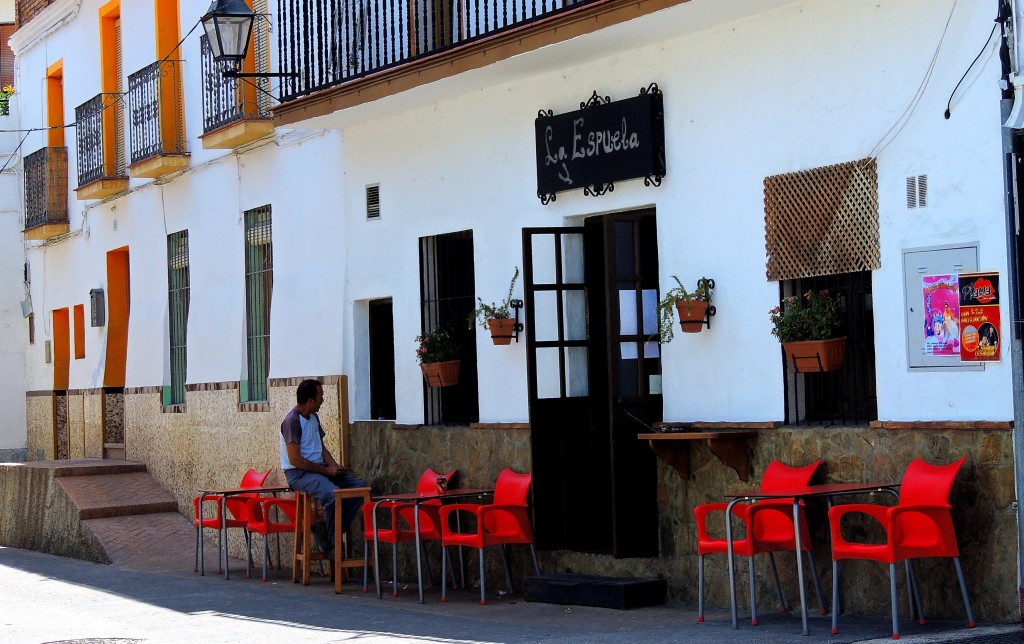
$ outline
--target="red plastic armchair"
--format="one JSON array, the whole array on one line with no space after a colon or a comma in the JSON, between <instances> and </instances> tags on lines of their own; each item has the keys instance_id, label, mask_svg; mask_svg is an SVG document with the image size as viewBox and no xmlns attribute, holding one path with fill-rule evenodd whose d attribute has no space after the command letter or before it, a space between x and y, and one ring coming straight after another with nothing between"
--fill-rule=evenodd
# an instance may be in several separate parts
<instances>
[{"instance_id":1,"label":"red plastic armchair","mask_svg":"<svg viewBox=\"0 0 1024 644\"><path fill-rule=\"evenodd\" d=\"M896 564L901 561L907 562L908 586L912 611L915 600L920 623L924 623L919 590L912 564L913 559L925 557L948 557L953 559L968 620L968 626L973 628L975 623L960 562L958 545L953 527L948 499L956 476L967 456L951 464L938 466L916 459L909 464L903 476L898 505L889 507L869 504L851 504L832 507L828 512L832 539L833 579L833 605L838 601L839 584L838 561L844 559L865 559L889 564L893 639L899 639L896 582ZM860 543L848 541L843 535L841 529L843 518L854 514L866 515L881 525L885 533L885 543ZM833 611L832 634L838 634L838 611Z\"/></svg>"},{"instance_id":2,"label":"red plastic armchair","mask_svg":"<svg viewBox=\"0 0 1024 644\"><path fill-rule=\"evenodd\" d=\"M501 545L504 566L509 592L513 591L507 549L507 544L529 544L535 569L539 576L540 572L527 505L527 499L532 482L531 473L519 474L507 468L501 472L496 483L492 504L460 504L442 505L439 509L440 516L442 555L442 572L445 568L447 546L467 546L479 549L480 577L480 604L486 605L484 558L484 547L492 545ZM454 514L459 512L471 514L476 517L475 528L472 532L452 531L450 520ZM446 602L446 578L442 573L442 601Z\"/></svg>"},{"instance_id":3,"label":"red plastic armchair","mask_svg":"<svg viewBox=\"0 0 1024 644\"><path fill-rule=\"evenodd\" d=\"M249 532L263 535L264 549L262 567L262 581L267 582L267 565L269 558L269 535L281 533L294 533L296 526L296 503L295 498L283 498L273 497L249 499L247 503L250 516L247 526ZM252 558L250 550L248 568L252 569ZM280 569L280 556L278 565Z\"/></svg>"},{"instance_id":4,"label":"red plastic armchair","mask_svg":"<svg viewBox=\"0 0 1024 644\"><path fill-rule=\"evenodd\" d=\"M390 515L390 522L381 522L378 518L377 538L379 542L392 544L392 562L393 596L397 596L397 543L415 541L415 504L402 502L384 501L377 504L363 504L364 543L369 544L374 540L373 519L375 511L387 511ZM419 521L421 546L425 541L440 541L441 537L439 510L441 504L440 500L430 500L419 503ZM416 487L416 492L426 493L435 492L438 477L442 475L429 468L422 475ZM368 574L369 556L368 549L364 549L364 592L368 592ZM451 483L457 475L457 470L453 470L443 475ZM429 562L424 555L428 580L431 578Z\"/></svg>"},{"instance_id":5,"label":"red plastic armchair","mask_svg":"<svg viewBox=\"0 0 1024 644\"><path fill-rule=\"evenodd\" d=\"M773 554L778 551L795 551L796 547L793 523L793 499L760 500L757 504L735 504L732 513L744 523L746 532L745 537L733 539L733 553L747 557L751 605L751 624L758 625L755 594L755 578L753 556L760 553L768 553L781 610L786 611L786 606ZM726 510L728 503L714 503L697 506L694 510L698 535L698 622L704 621L704 557L709 554L727 554L726 538L712 537L708 529L708 517L714 513L721 513ZM820 459L804 467L790 467L778 461L770 463L764 473L760 489L764 491L784 490L806 486L821 463ZM806 552L819 602L824 615L824 602L814 561L805 514L800 514L802 549Z\"/></svg>"},{"instance_id":6,"label":"red plastic armchair","mask_svg":"<svg viewBox=\"0 0 1024 644\"><path fill-rule=\"evenodd\" d=\"M201 532L203 527L218 530L218 575L223 572L220 566L220 555L222 534L221 495L207 495L203 497L203 504L213 504L216 514L212 517L204 517L200 507L200 497L194 497L194 525L196 533L195 544L195 561L194 572L200 572L200 563L199 559ZM259 498L258 494L229 495L223 500L229 515L223 525L227 528L242 528L245 532L246 544L251 556L251 540L247 528L249 518L247 503L250 499ZM260 488L273 470L269 468L265 473L249 468L243 476L239 485L240 488Z\"/></svg>"}]
</instances>

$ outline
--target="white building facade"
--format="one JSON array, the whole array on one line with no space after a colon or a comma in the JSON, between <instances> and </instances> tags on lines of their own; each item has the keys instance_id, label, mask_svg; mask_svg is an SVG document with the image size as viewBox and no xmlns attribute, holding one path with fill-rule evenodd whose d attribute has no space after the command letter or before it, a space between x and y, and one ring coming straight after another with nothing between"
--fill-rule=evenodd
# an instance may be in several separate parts
<instances>
[{"instance_id":1,"label":"white building facade","mask_svg":"<svg viewBox=\"0 0 1024 644\"><path fill-rule=\"evenodd\" d=\"M59 0L22 20L11 42L18 60L18 121L24 140L25 225L3 260L16 278L27 261L36 333L28 342L20 310L0 314L26 367L25 385L9 386L28 421L9 446L51 458L121 456L142 461L183 503L202 485L233 483L238 467L274 463L275 431L301 377L326 381L333 443L378 486L407 476L368 446L418 440L395 430L417 428L471 481L484 486L503 464L534 471L535 529L547 566L666 575L674 596L693 601L692 505L753 484L769 460L826 461L828 481L896 477L914 455L945 462L970 455L965 487L986 496L984 528L963 536L980 546L1015 542L1013 337L1015 260L1008 243L1003 42L997 2L780 0L604 2L490 12L436 10L416 25L357 4L312 3L303 17L288 3L254 7L262 15L246 69L300 74L226 85L200 47L202 0L146 3ZM847 363L837 372L811 373L786 364L768 314L784 296L828 289L843 305ZM938 349L926 277L994 276L1001 297L986 311L1002 339L992 359L965 360L952 345ZM675 284L713 278L715 313L701 329L658 344L654 305ZM1019 580L986 557L964 556L975 607L989 621L1015 619ZM582 157L589 122L601 110L617 125L593 131L608 140L636 138L653 170L605 145L588 167L547 163L550 123ZM415 358L418 335L446 329L458 341L462 373L455 387L427 387ZM516 268L523 274L512 289L522 330L509 346L494 345L483 329L467 330L466 315L479 303L503 298ZM740 454L735 461L703 443L687 446L686 468L647 435L661 429L714 430ZM34 181L49 195L63 153L67 170L63 218L30 201ZM952 584L939 609L951 617L963 610ZM537 177L546 173L562 182L557 192L543 193ZM30 175L29 155L42 152L46 173ZM6 303L27 297L5 278ZM501 464L482 447L494 442L509 457ZM873 599L851 599L852 610L875 610Z\"/></svg>"}]
</instances>

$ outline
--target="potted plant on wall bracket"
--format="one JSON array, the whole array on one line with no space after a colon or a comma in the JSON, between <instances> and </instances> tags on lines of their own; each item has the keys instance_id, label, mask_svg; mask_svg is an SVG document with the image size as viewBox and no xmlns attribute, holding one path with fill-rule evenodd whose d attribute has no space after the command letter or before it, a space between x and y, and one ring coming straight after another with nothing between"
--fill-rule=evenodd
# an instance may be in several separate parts
<instances>
[{"instance_id":1,"label":"potted plant on wall bracket","mask_svg":"<svg viewBox=\"0 0 1024 644\"><path fill-rule=\"evenodd\" d=\"M674 336L674 316L678 313L680 326L682 332L693 333L700 332L704 326L710 327L710 317L716 314L716 308L710 305L715 284L714 280L706 277L698 279L696 287L693 291L686 290L677 276L672 275L677 285L666 292L657 306L661 343L671 342Z\"/></svg>"},{"instance_id":2,"label":"potted plant on wall bracket","mask_svg":"<svg viewBox=\"0 0 1024 644\"><path fill-rule=\"evenodd\" d=\"M782 344L785 354L786 365L796 372L826 372L841 369L845 359L846 337L840 334L842 323L840 302L826 290L816 291L807 291L802 298L795 295L787 296L780 305L769 311L773 327L772 332Z\"/></svg>"},{"instance_id":3,"label":"potted plant on wall bracket","mask_svg":"<svg viewBox=\"0 0 1024 644\"><path fill-rule=\"evenodd\" d=\"M459 356L460 347L445 329L435 329L419 336L415 339L419 344L417 355L425 381L429 387L440 387L456 385L458 381L461 363Z\"/></svg>"},{"instance_id":4,"label":"potted plant on wall bracket","mask_svg":"<svg viewBox=\"0 0 1024 644\"><path fill-rule=\"evenodd\" d=\"M493 345L509 345L512 339L518 340L519 334L523 329L523 325L519 321L519 311L523 306L523 302L512 298L514 287L519 275L519 270L516 266L505 298L499 302L488 304L478 297L478 306L470 313L468 321L471 329L478 321L482 329L490 329Z\"/></svg>"}]
</instances>

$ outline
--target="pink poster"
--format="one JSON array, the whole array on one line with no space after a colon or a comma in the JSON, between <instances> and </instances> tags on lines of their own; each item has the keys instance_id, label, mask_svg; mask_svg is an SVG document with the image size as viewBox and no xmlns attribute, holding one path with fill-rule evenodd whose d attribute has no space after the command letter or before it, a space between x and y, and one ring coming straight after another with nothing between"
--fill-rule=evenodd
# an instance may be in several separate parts
<instances>
[{"instance_id":1,"label":"pink poster","mask_svg":"<svg viewBox=\"0 0 1024 644\"><path fill-rule=\"evenodd\" d=\"M958 280L956 275L933 275L922 277L923 309L924 353L928 355L947 356L959 355L960 349Z\"/></svg>"}]
</instances>

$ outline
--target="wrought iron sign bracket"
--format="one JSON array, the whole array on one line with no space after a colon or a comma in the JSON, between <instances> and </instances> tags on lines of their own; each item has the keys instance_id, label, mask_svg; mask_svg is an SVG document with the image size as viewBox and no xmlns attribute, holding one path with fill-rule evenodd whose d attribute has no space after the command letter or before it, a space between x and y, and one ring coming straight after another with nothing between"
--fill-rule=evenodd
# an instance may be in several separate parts
<instances>
[{"instance_id":1,"label":"wrought iron sign bracket","mask_svg":"<svg viewBox=\"0 0 1024 644\"><path fill-rule=\"evenodd\" d=\"M614 191L616 182L643 178L645 186L660 186L666 174L663 95L656 82L641 88L637 96L616 101L593 90L590 98L579 103L579 110L555 115L551 109L539 109L535 124L537 176L537 195L543 205L555 202L557 192L582 189L584 195L598 197Z\"/></svg>"}]
</instances>

